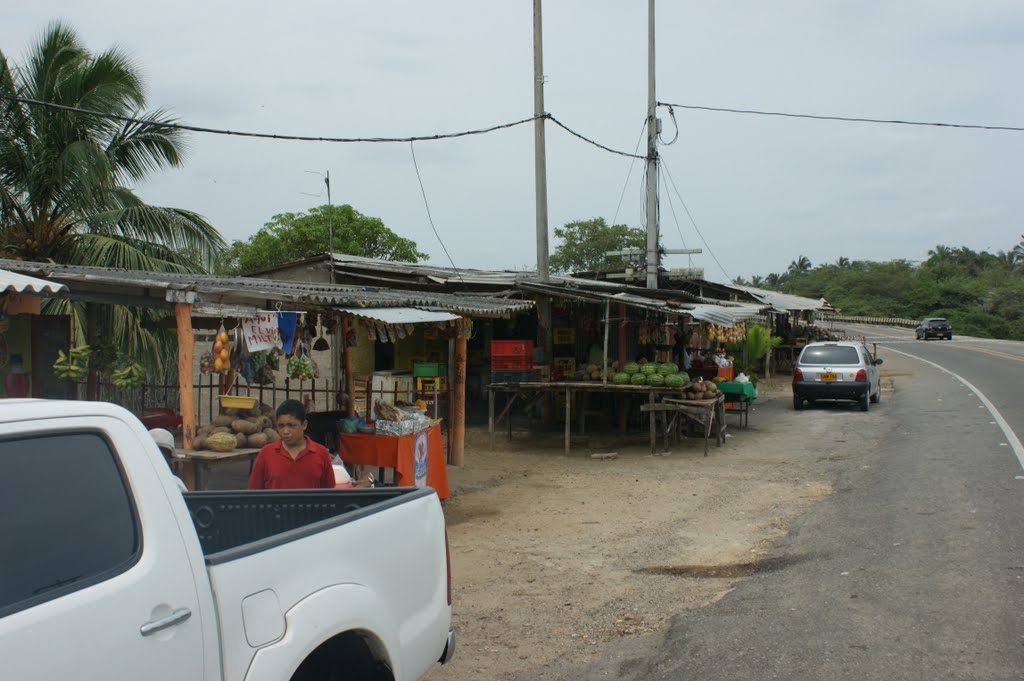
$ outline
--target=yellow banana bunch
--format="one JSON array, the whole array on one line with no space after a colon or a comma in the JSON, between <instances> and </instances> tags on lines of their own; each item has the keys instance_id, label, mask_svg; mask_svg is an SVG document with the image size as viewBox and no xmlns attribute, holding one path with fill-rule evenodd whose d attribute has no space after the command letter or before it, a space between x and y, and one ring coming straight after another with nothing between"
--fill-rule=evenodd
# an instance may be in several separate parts
<instances>
[{"instance_id":1,"label":"yellow banana bunch","mask_svg":"<svg viewBox=\"0 0 1024 681\"><path fill-rule=\"evenodd\" d=\"M119 388L131 388L141 386L145 377L145 370L139 363L130 363L129 365L112 373L112 381L114 385Z\"/></svg>"},{"instance_id":2,"label":"yellow banana bunch","mask_svg":"<svg viewBox=\"0 0 1024 681\"><path fill-rule=\"evenodd\" d=\"M90 350L89 346L82 345L71 349L68 356L61 350L58 351L56 360L53 365L54 373L60 378L69 378L73 380L81 380L85 378L88 372L88 359Z\"/></svg>"}]
</instances>

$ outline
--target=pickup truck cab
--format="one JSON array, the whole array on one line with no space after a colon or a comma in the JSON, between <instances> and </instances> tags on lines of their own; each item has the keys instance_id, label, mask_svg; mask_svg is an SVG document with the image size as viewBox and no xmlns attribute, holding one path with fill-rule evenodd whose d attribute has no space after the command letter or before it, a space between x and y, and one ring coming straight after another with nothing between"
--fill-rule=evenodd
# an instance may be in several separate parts
<instances>
[{"instance_id":1,"label":"pickup truck cab","mask_svg":"<svg viewBox=\"0 0 1024 681\"><path fill-rule=\"evenodd\" d=\"M0 658L5 679L219 680L417 679L452 655L450 564L442 510L430 488L211 492L181 493L158 449L138 419L120 407L106 403L0 399L0 536L5 550L0 563Z\"/></svg>"}]
</instances>

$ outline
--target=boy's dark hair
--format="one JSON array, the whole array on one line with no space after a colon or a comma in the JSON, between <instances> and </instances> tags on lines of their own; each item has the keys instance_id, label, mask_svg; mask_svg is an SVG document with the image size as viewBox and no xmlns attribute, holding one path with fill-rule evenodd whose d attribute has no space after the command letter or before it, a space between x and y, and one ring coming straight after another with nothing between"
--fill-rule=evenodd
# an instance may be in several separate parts
<instances>
[{"instance_id":1,"label":"boy's dark hair","mask_svg":"<svg viewBox=\"0 0 1024 681\"><path fill-rule=\"evenodd\" d=\"M306 421L307 417L305 406L300 401L293 399L288 399L280 404L276 411L276 417L280 417L283 415L290 415L300 422Z\"/></svg>"}]
</instances>

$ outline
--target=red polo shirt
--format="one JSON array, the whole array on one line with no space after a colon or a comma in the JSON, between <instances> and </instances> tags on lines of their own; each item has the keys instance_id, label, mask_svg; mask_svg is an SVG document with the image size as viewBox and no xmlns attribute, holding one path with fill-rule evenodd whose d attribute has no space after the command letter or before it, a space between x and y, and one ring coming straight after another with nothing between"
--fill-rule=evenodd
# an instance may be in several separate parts
<instances>
[{"instance_id":1,"label":"red polo shirt","mask_svg":"<svg viewBox=\"0 0 1024 681\"><path fill-rule=\"evenodd\" d=\"M248 489L290 489L335 488L334 471L328 449L305 436L306 446L293 460L280 439L261 448L251 471L248 482Z\"/></svg>"}]
</instances>

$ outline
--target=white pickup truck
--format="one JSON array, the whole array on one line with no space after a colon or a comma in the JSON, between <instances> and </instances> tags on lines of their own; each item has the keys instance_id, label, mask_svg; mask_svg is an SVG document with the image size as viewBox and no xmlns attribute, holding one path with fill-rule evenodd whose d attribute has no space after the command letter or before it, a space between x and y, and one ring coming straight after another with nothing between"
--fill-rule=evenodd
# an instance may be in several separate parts
<instances>
[{"instance_id":1,"label":"white pickup truck","mask_svg":"<svg viewBox=\"0 0 1024 681\"><path fill-rule=\"evenodd\" d=\"M0 677L20 681L66 679L174 681L210 680L301 681L353 679L417 679L453 654L450 565L443 514L437 497L430 488L181 493L163 458L141 423L125 409L106 403L0 399Z\"/></svg>"}]
</instances>

